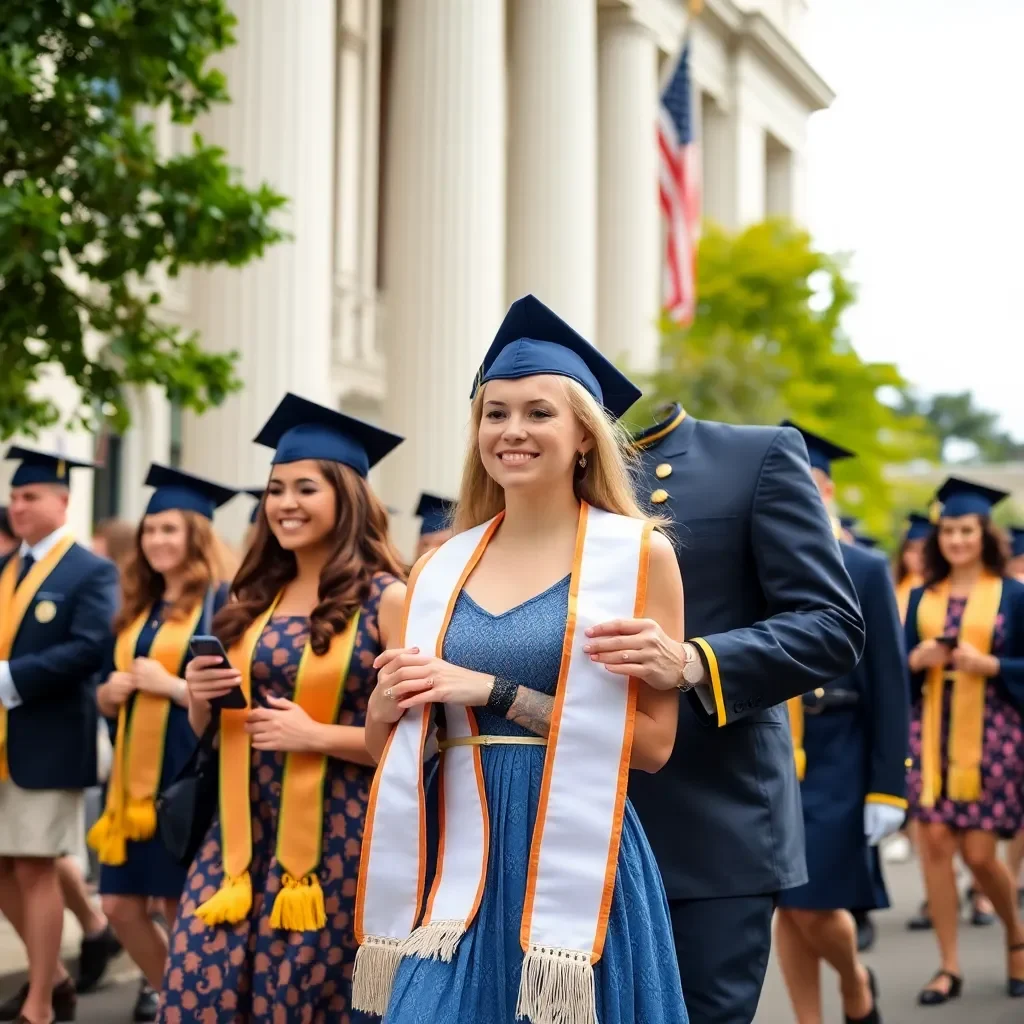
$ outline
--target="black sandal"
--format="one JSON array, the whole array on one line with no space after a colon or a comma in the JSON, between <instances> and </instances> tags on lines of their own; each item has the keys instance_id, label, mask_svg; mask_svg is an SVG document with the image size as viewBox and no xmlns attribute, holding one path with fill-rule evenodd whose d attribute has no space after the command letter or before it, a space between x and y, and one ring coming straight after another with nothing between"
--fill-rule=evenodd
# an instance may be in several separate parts
<instances>
[{"instance_id":1,"label":"black sandal","mask_svg":"<svg viewBox=\"0 0 1024 1024\"><path fill-rule=\"evenodd\" d=\"M961 996L963 981L962 977L945 970L939 970L933 977L929 984L941 979L949 979L949 989L945 992L935 989L926 987L919 992L918 999L918 1004L924 1006L934 1006L941 1005Z\"/></svg>"},{"instance_id":2,"label":"black sandal","mask_svg":"<svg viewBox=\"0 0 1024 1024\"><path fill-rule=\"evenodd\" d=\"M877 981L874 973L870 967L865 967L868 977L869 985L872 998L872 1008L868 1015L858 1018L845 1017L845 1024L883 1024L878 1005L878 996Z\"/></svg>"},{"instance_id":3,"label":"black sandal","mask_svg":"<svg viewBox=\"0 0 1024 1024\"><path fill-rule=\"evenodd\" d=\"M1024 998L1024 978L1018 978L1011 975L1008 979L1007 984L1007 993L1010 998ZM1008 953L1011 955L1016 952L1024 951L1024 943L1018 943L1008 948Z\"/></svg>"}]
</instances>

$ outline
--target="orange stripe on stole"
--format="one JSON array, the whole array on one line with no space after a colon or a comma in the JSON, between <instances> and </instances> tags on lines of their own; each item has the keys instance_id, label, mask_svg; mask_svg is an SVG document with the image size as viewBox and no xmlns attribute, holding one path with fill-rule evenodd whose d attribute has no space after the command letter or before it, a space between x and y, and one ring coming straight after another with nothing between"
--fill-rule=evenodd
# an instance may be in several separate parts
<instances>
[{"instance_id":1,"label":"orange stripe on stole","mask_svg":"<svg viewBox=\"0 0 1024 1024\"><path fill-rule=\"evenodd\" d=\"M979 799L981 792L981 765L983 746L985 695L988 681L983 677L955 671L950 714L948 749L948 772L945 781L946 794L951 801L968 802ZM943 698L948 668L934 667L927 671L922 703L921 806L933 808L943 788L941 734ZM996 620L1002 595L1002 578L986 574L973 587L966 603L960 627L960 637L983 654L990 654ZM951 588L948 578L926 589L918 606L917 625L921 640L935 639L944 633Z\"/></svg>"},{"instance_id":2,"label":"orange stripe on stole","mask_svg":"<svg viewBox=\"0 0 1024 1024\"><path fill-rule=\"evenodd\" d=\"M0 661L9 661L14 642L25 614L41 586L75 542L72 536L64 535L45 556L34 564L19 585L17 581L21 563L20 555L10 557L0 577ZM8 712L6 708L0 703L0 781L6 781L9 777L6 748L7 744Z\"/></svg>"},{"instance_id":3,"label":"orange stripe on stole","mask_svg":"<svg viewBox=\"0 0 1024 1024\"><path fill-rule=\"evenodd\" d=\"M901 623L905 623L907 614L910 596L912 590L922 586L923 581L920 577L913 575L908 575L896 585L895 590L900 621Z\"/></svg>"},{"instance_id":4,"label":"orange stripe on stole","mask_svg":"<svg viewBox=\"0 0 1024 1024\"><path fill-rule=\"evenodd\" d=\"M797 776L800 781L804 780L806 772L806 752L804 746L805 721L802 695L786 701L794 751L794 758Z\"/></svg>"}]
</instances>

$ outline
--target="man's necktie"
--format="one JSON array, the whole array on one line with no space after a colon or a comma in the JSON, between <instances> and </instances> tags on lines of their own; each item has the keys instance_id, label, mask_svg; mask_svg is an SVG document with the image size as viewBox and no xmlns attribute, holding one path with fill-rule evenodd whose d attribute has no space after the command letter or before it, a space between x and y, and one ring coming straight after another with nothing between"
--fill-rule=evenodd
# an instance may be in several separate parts
<instances>
[{"instance_id":1,"label":"man's necktie","mask_svg":"<svg viewBox=\"0 0 1024 1024\"><path fill-rule=\"evenodd\" d=\"M17 582L18 586L23 581L34 564L35 560L30 551L21 560Z\"/></svg>"}]
</instances>

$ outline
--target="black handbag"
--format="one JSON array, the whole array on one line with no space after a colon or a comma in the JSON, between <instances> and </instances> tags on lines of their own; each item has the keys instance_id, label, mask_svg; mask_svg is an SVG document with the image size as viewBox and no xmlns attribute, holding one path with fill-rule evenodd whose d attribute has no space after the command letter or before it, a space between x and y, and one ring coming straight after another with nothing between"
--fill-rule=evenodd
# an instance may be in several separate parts
<instances>
[{"instance_id":1,"label":"black handbag","mask_svg":"<svg viewBox=\"0 0 1024 1024\"><path fill-rule=\"evenodd\" d=\"M191 865L203 841L217 809L219 762L216 740L219 732L220 712L214 707L211 719L188 761L172 781L159 795L156 802L158 835L173 859L184 868ZM212 613L212 587L206 599L200 632L208 632Z\"/></svg>"}]
</instances>

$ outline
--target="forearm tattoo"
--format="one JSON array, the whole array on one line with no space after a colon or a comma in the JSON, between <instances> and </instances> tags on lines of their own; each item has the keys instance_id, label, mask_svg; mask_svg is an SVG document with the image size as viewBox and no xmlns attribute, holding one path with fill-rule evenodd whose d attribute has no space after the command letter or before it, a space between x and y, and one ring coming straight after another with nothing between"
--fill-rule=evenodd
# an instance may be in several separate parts
<instances>
[{"instance_id":1,"label":"forearm tattoo","mask_svg":"<svg viewBox=\"0 0 1024 1024\"><path fill-rule=\"evenodd\" d=\"M510 721L544 738L548 735L555 697L550 696L520 685L506 717Z\"/></svg>"}]
</instances>

